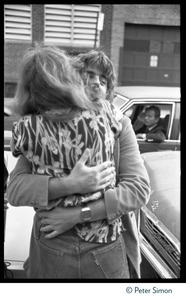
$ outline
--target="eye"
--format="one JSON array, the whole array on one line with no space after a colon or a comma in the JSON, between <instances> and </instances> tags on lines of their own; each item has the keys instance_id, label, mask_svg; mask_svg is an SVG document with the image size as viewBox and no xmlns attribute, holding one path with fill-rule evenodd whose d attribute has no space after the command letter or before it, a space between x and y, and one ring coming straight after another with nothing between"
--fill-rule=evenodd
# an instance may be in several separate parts
<instances>
[{"instance_id":1,"label":"eye","mask_svg":"<svg viewBox=\"0 0 186 300\"><path fill-rule=\"evenodd\" d=\"M90 73L89 74L89 78L93 79L95 76L94 74Z\"/></svg>"},{"instance_id":2,"label":"eye","mask_svg":"<svg viewBox=\"0 0 186 300\"><path fill-rule=\"evenodd\" d=\"M106 79L101 79L100 81L101 85L105 86L106 84L107 86L107 82Z\"/></svg>"},{"instance_id":3,"label":"eye","mask_svg":"<svg viewBox=\"0 0 186 300\"><path fill-rule=\"evenodd\" d=\"M95 74L94 73L90 71L86 71L86 73L89 79L93 79L95 76Z\"/></svg>"}]
</instances>

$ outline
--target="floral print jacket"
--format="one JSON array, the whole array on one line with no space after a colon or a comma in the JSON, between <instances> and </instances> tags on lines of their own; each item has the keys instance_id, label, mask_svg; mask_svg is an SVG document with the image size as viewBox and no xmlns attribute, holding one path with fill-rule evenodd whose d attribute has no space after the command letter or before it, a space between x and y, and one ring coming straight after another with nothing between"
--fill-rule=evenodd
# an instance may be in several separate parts
<instances>
[{"instance_id":1,"label":"floral print jacket","mask_svg":"<svg viewBox=\"0 0 186 300\"><path fill-rule=\"evenodd\" d=\"M100 112L92 111L83 111L67 122L54 121L42 115L27 115L21 118L14 126L12 132L12 138L11 147L13 155L17 157L22 154L29 160L33 174L46 175L56 177L61 177L68 176L85 149L89 148L91 154L88 163L89 166L97 165L105 161L109 160L113 161L113 151L114 143L120 132L121 128L121 124L116 119L111 109L110 104L106 101L102 101ZM83 239L90 242L107 243L116 240L121 231L122 227L120 217L109 225L107 220L103 220L94 222L88 222L76 225L75 229L78 235ZM89 201L95 201L103 196L103 190L96 193L92 193L81 195L73 195L62 197L50 202L46 209L51 209L56 206L61 206L65 207L72 206L78 206ZM115 187L115 181L110 183L110 188ZM35 207L36 210L40 210L40 207Z\"/></svg>"}]
</instances>

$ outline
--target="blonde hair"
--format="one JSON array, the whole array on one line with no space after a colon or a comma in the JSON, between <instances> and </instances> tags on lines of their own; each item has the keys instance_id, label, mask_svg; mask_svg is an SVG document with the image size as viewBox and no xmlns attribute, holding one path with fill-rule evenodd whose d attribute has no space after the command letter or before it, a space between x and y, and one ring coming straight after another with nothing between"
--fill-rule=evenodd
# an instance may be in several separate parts
<instances>
[{"instance_id":1,"label":"blonde hair","mask_svg":"<svg viewBox=\"0 0 186 300\"><path fill-rule=\"evenodd\" d=\"M45 114L46 111L62 109L69 109L69 114L64 116L63 120L71 118L74 113L78 111L90 109L96 109L95 105L90 101L86 93L83 81L79 73L72 65L70 56L67 55L66 52L54 46L45 46L37 43L35 47L28 49L23 58L21 65L18 84L16 94L14 99L15 111L22 116L29 114ZM48 117L51 114L47 114Z\"/></svg>"}]
</instances>

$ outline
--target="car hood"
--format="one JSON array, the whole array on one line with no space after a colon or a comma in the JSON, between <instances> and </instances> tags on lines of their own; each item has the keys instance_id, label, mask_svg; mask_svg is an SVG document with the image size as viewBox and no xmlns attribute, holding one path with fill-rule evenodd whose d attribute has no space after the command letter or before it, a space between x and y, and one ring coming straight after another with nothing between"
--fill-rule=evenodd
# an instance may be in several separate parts
<instances>
[{"instance_id":1,"label":"car hood","mask_svg":"<svg viewBox=\"0 0 186 300\"><path fill-rule=\"evenodd\" d=\"M144 162L146 168L150 179L151 189L151 195L149 201L146 206L158 219L162 223L166 226L169 231L180 241L180 151L161 151L163 152L143 153L142 155Z\"/></svg>"}]
</instances>

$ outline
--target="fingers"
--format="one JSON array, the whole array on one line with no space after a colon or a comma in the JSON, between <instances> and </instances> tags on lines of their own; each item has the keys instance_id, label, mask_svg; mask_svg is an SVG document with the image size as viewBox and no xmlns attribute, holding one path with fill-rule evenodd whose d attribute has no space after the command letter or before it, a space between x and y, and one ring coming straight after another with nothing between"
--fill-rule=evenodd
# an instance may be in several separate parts
<instances>
[{"instance_id":1,"label":"fingers","mask_svg":"<svg viewBox=\"0 0 186 300\"><path fill-rule=\"evenodd\" d=\"M90 155L90 150L87 148L86 148L78 162L83 163L81 164L85 164L88 159Z\"/></svg>"},{"instance_id":2,"label":"fingers","mask_svg":"<svg viewBox=\"0 0 186 300\"><path fill-rule=\"evenodd\" d=\"M106 161L108 162L105 162L95 167L96 169L97 167L97 171L100 172L110 167L111 167L112 163L110 161Z\"/></svg>"},{"instance_id":3,"label":"fingers","mask_svg":"<svg viewBox=\"0 0 186 300\"><path fill-rule=\"evenodd\" d=\"M115 173L115 167L112 167L108 168L104 170L100 173L102 177L104 177Z\"/></svg>"},{"instance_id":4,"label":"fingers","mask_svg":"<svg viewBox=\"0 0 186 300\"><path fill-rule=\"evenodd\" d=\"M45 238L48 239L56 237L59 233L58 232L54 230L54 231L52 231L53 229L53 227L49 225L46 226L40 228L41 233L42 232L47 232L51 231L53 232L47 233L46 235L45 233Z\"/></svg>"},{"instance_id":5,"label":"fingers","mask_svg":"<svg viewBox=\"0 0 186 300\"><path fill-rule=\"evenodd\" d=\"M48 226L44 226L40 228L40 231L45 232L53 230L52 226L50 225L46 225Z\"/></svg>"},{"instance_id":6,"label":"fingers","mask_svg":"<svg viewBox=\"0 0 186 300\"><path fill-rule=\"evenodd\" d=\"M113 178L115 178L116 174L114 171L113 173L105 176L101 177L99 182L99 186L100 190L102 188L100 187L101 185L105 185L108 186Z\"/></svg>"},{"instance_id":7,"label":"fingers","mask_svg":"<svg viewBox=\"0 0 186 300\"><path fill-rule=\"evenodd\" d=\"M111 178L109 177L107 177L106 181L105 179L103 184L103 181L101 184L100 182L99 188L100 190L104 189L103 190L110 185L111 181Z\"/></svg>"},{"instance_id":8,"label":"fingers","mask_svg":"<svg viewBox=\"0 0 186 300\"><path fill-rule=\"evenodd\" d=\"M98 187L102 190L103 190L110 185L110 182L108 182L106 183L99 186L101 187Z\"/></svg>"},{"instance_id":9,"label":"fingers","mask_svg":"<svg viewBox=\"0 0 186 300\"><path fill-rule=\"evenodd\" d=\"M110 166L111 162L106 162L104 163L103 163L98 166L92 167L92 171L94 169L95 174L94 176L98 179L94 182L96 182L96 185L94 186L96 191L99 190L103 189L109 185L112 179L113 180L116 176L115 167Z\"/></svg>"},{"instance_id":10,"label":"fingers","mask_svg":"<svg viewBox=\"0 0 186 300\"><path fill-rule=\"evenodd\" d=\"M50 239L56 237L59 233L57 231L53 231L50 233L45 235L46 240L47 239Z\"/></svg>"}]
</instances>

